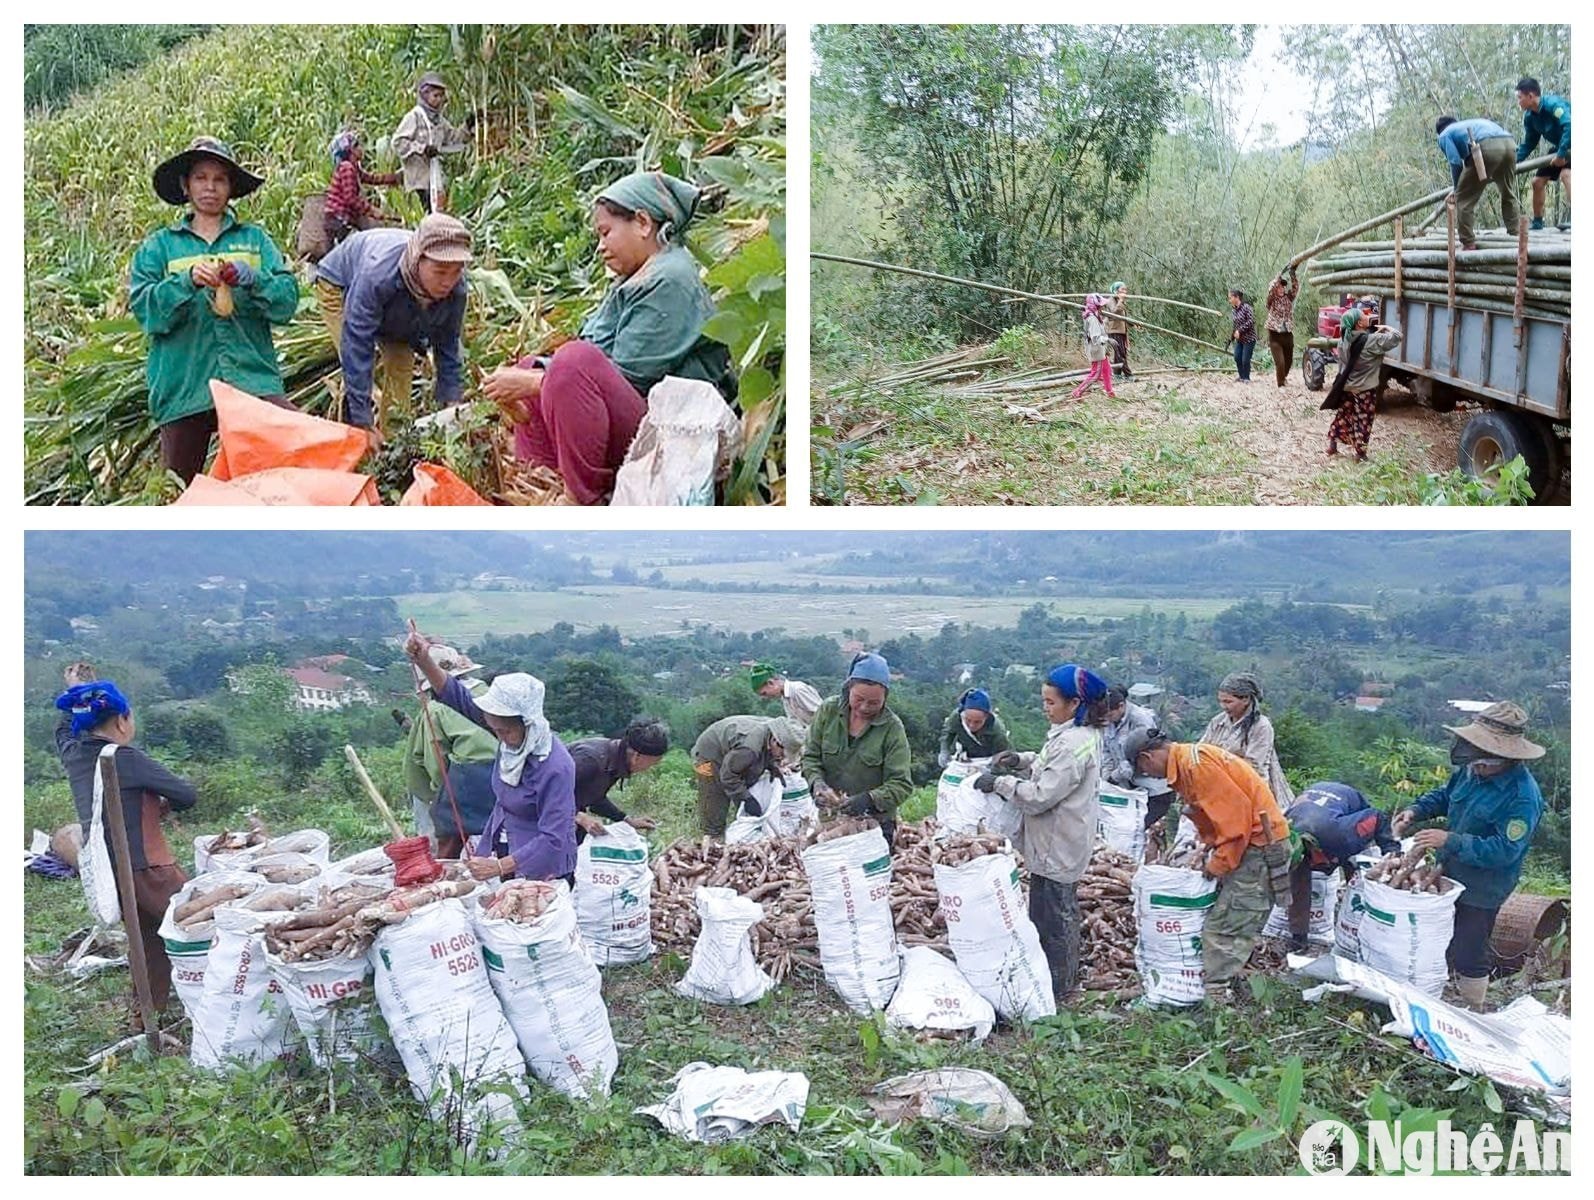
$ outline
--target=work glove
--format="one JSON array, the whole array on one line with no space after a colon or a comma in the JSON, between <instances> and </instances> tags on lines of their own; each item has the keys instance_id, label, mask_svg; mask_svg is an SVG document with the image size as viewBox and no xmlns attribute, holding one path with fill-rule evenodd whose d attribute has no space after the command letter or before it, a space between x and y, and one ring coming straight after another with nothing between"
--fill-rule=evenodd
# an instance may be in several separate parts
<instances>
[{"instance_id":1,"label":"work glove","mask_svg":"<svg viewBox=\"0 0 1594 1200\"><path fill-rule=\"evenodd\" d=\"M427 159L434 158L438 155L439 151L437 146L429 144L425 147L424 154Z\"/></svg>"},{"instance_id":2,"label":"work glove","mask_svg":"<svg viewBox=\"0 0 1594 1200\"><path fill-rule=\"evenodd\" d=\"M1021 758L1018 752L1011 750L1003 750L993 757L990 766L990 773L995 774L1008 774L1017 772L1021 766Z\"/></svg>"},{"instance_id":3,"label":"work glove","mask_svg":"<svg viewBox=\"0 0 1594 1200\"><path fill-rule=\"evenodd\" d=\"M232 286L244 288L252 287L257 279L257 273L248 263L232 261L228 261L223 267L221 273L225 282Z\"/></svg>"},{"instance_id":4,"label":"work glove","mask_svg":"<svg viewBox=\"0 0 1594 1200\"><path fill-rule=\"evenodd\" d=\"M951 756L947 751L943 750L939 752L937 760L939 769L945 769L951 760Z\"/></svg>"},{"instance_id":5,"label":"work glove","mask_svg":"<svg viewBox=\"0 0 1594 1200\"><path fill-rule=\"evenodd\" d=\"M870 792L847 796L843 803L842 810L847 816L860 817L869 815L874 811Z\"/></svg>"},{"instance_id":6,"label":"work glove","mask_svg":"<svg viewBox=\"0 0 1594 1200\"><path fill-rule=\"evenodd\" d=\"M763 807L761 803L749 793L746 799L742 802L741 807L744 814L749 816L758 817L763 816Z\"/></svg>"},{"instance_id":7,"label":"work glove","mask_svg":"<svg viewBox=\"0 0 1594 1200\"><path fill-rule=\"evenodd\" d=\"M973 785L977 791L988 794L994 792L997 777L989 772L983 772L974 781Z\"/></svg>"},{"instance_id":8,"label":"work glove","mask_svg":"<svg viewBox=\"0 0 1594 1200\"><path fill-rule=\"evenodd\" d=\"M1109 776L1110 782L1121 787L1127 787L1133 780L1133 767L1127 761L1116 766Z\"/></svg>"}]
</instances>

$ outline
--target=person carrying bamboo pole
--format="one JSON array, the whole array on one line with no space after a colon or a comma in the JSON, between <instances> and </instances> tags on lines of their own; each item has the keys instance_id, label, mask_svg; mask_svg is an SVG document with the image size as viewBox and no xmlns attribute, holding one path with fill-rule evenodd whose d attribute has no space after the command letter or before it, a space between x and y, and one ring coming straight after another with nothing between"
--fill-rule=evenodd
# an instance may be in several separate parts
<instances>
[{"instance_id":1,"label":"person carrying bamboo pole","mask_svg":"<svg viewBox=\"0 0 1594 1200\"><path fill-rule=\"evenodd\" d=\"M188 484L204 467L218 420L209 387L211 379L227 382L256 397L290 409L270 327L289 323L297 311L299 292L295 276L264 227L238 220L231 203L256 191L265 180L241 167L229 145L203 135L157 167L152 178L155 193L168 204L189 209L176 223L162 227L145 238L132 259L128 307L149 339L147 378L150 413L159 429L160 464Z\"/></svg>"},{"instance_id":2,"label":"person carrying bamboo pole","mask_svg":"<svg viewBox=\"0 0 1594 1200\"><path fill-rule=\"evenodd\" d=\"M1339 373L1320 408L1336 410L1328 433L1327 456L1338 456L1338 442L1347 441L1354 448L1356 462L1366 462L1375 413L1383 357L1400 344L1403 336L1400 331L1375 322L1376 309L1360 304L1343 314L1341 320L1342 334L1338 351Z\"/></svg>"},{"instance_id":3,"label":"person carrying bamboo pole","mask_svg":"<svg viewBox=\"0 0 1594 1200\"><path fill-rule=\"evenodd\" d=\"M1527 161L1541 138L1553 149L1554 158L1536 171L1532 183L1532 230L1542 230L1545 195L1549 181L1560 181L1569 209L1571 202L1571 107L1569 101L1555 94L1543 94L1538 80L1525 76L1516 85L1516 99L1524 114L1524 134L1516 152L1516 162Z\"/></svg>"},{"instance_id":4,"label":"person carrying bamboo pole","mask_svg":"<svg viewBox=\"0 0 1594 1200\"><path fill-rule=\"evenodd\" d=\"M1499 191L1502 216L1506 231L1514 235L1518 224L1515 176L1514 139L1505 129L1485 118L1460 120L1450 115L1442 115L1434 122L1438 145L1450 165L1456 208L1457 237L1463 251L1477 249L1473 215L1489 184L1493 183Z\"/></svg>"},{"instance_id":5,"label":"person carrying bamboo pole","mask_svg":"<svg viewBox=\"0 0 1594 1200\"><path fill-rule=\"evenodd\" d=\"M428 714L410 723L404 757L406 780L418 834L433 837L440 858L457 858L463 853L465 840L482 832L495 803L491 781L492 765L499 747L495 736L452 708L434 701L431 682L422 674L420 702ZM485 682L470 677L481 669L469 656L447 645L435 644L429 647L429 656L441 671L459 680L476 700L488 690ZM450 784L463 828L457 827L449 797Z\"/></svg>"},{"instance_id":6,"label":"person carrying bamboo pole","mask_svg":"<svg viewBox=\"0 0 1594 1200\"><path fill-rule=\"evenodd\" d=\"M1081 398L1093 383L1100 382L1108 398L1116 398L1113 387L1112 362L1108 352L1109 343L1104 324L1100 314L1105 300L1100 294L1093 293L1086 297L1083 311L1084 343L1091 364L1090 371L1070 395L1071 400Z\"/></svg>"},{"instance_id":7,"label":"person carrying bamboo pole","mask_svg":"<svg viewBox=\"0 0 1594 1200\"><path fill-rule=\"evenodd\" d=\"M1275 369L1277 386L1280 390L1286 386L1289 372L1293 364L1293 305L1299 291L1299 282L1295 267L1291 266L1280 272L1270 285L1265 299L1268 342Z\"/></svg>"},{"instance_id":8,"label":"person carrying bamboo pole","mask_svg":"<svg viewBox=\"0 0 1594 1200\"><path fill-rule=\"evenodd\" d=\"M1127 283L1116 281L1111 284L1108 297L1101 308L1106 315L1106 333L1113 351L1113 365L1125 380L1134 376L1128 365L1128 323L1123 319L1127 314Z\"/></svg>"},{"instance_id":9,"label":"person carrying bamboo pole","mask_svg":"<svg viewBox=\"0 0 1594 1200\"><path fill-rule=\"evenodd\" d=\"M153 1009L164 1012L171 992L171 963L158 931L171 899L189 881L166 841L159 821L168 811L192 809L199 797L193 783L178 776L132 745L137 727L128 701L112 680L95 680L72 685L56 699L55 706L70 718L64 728L57 728L57 749L67 776L85 840L91 835L95 782L101 753L110 743L119 746L114 755L130 856L138 929L126 932L141 939L148 968ZM108 832L103 833L108 855L115 864L114 842Z\"/></svg>"}]
</instances>

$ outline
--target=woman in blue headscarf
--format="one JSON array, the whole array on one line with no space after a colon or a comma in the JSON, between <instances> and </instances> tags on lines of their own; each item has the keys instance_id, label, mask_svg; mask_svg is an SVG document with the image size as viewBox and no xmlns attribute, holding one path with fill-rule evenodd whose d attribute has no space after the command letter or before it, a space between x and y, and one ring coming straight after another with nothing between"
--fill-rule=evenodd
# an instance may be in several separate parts
<instances>
[{"instance_id":1,"label":"woman in blue headscarf","mask_svg":"<svg viewBox=\"0 0 1594 1200\"><path fill-rule=\"evenodd\" d=\"M966 760L986 759L1010 748L1010 739L1006 728L994 711L990 695L983 689L971 688L960 696L956 708L946 719L941 733L938 763L943 768L956 757Z\"/></svg>"},{"instance_id":2,"label":"woman in blue headscarf","mask_svg":"<svg viewBox=\"0 0 1594 1200\"><path fill-rule=\"evenodd\" d=\"M516 457L557 471L573 501L585 505L605 502L646 408L647 391L667 375L711 382L729 402L738 392L726 347L703 336L703 327L716 308L683 238L696 213L699 190L689 183L657 171L633 173L610 186L594 202L594 222L601 258L616 280L581 328L578 340L565 343L549 358L525 358L488 376L482 388L515 422Z\"/></svg>"},{"instance_id":3,"label":"woman in blue headscarf","mask_svg":"<svg viewBox=\"0 0 1594 1200\"><path fill-rule=\"evenodd\" d=\"M191 809L198 799L194 785L176 775L132 745L136 725L127 699L110 680L95 680L70 686L54 703L65 715L55 734L86 841L91 832L95 776L103 750L116 745L114 754L129 849L140 934L148 967L155 1010L163 1012L169 998L171 965L158 931L171 898L188 880L177 863L160 828L160 818L166 811ZM108 832L103 834L107 851L114 862L114 843Z\"/></svg>"},{"instance_id":4,"label":"woman in blue headscarf","mask_svg":"<svg viewBox=\"0 0 1594 1200\"><path fill-rule=\"evenodd\" d=\"M1060 1007L1077 987L1081 917L1075 889L1089 862L1097 827L1102 734L1108 710L1108 686L1098 675L1076 664L1063 664L1049 672L1042 687L1042 706L1051 728L1039 753L1002 752L993 759L990 770L975 781L977 790L995 794L1022 814L1016 842L1030 871L1029 914L1036 927L1052 976L1054 999Z\"/></svg>"}]
</instances>

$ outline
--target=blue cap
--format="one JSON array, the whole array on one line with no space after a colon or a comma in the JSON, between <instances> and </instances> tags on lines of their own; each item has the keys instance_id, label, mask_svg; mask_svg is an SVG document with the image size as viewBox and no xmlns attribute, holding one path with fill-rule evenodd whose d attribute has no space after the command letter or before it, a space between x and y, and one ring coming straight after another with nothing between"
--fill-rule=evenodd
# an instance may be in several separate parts
<instances>
[{"instance_id":1,"label":"blue cap","mask_svg":"<svg viewBox=\"0 0 1594 1200\"><path fill-rule=\"evenodd\" d=\"M890 684L890 671L886 660L878 654L870 653L859 653L852 661L847 678L850 682L855 680L873 683L889 688Z\"/></svg>"},{"instance_id":2,"label":"blue cap","mask_svg":"<svg viewBox=\"0 0 1594 1200\"><path fill-rule=\"evenodd\" d=\"M974 709L988 713L992 712L992 703L988 692L982 689L968 689L960 698L958 704L959 711Z\"/></svg>"}]
</instances>

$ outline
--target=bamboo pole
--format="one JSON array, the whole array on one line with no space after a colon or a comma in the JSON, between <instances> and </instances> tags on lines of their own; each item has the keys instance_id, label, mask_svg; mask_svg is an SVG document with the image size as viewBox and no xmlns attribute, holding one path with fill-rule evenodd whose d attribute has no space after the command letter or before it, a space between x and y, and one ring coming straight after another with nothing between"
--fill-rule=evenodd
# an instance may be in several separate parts
<instances>
[{"instance_id":1,"label":"bamboo pole","mask_svg":"<svg viewBox=\"0 0 1594 1200\"><path fill-rule=\"evenodd\" d=\"M1457 261L1460 266L1487 265L1506 265L1514 268L1519 256L1516 249L1492 248L1471 251L1457 250ZM1374 266L1389 263L1389 254L1373 254L1345 255L1321 259L1314 265L1313 270L1331 269L1352 266ZM1448 252L1442 249L1428 250L1408 251L1403 252L1403 260L1407 265L1420 266L1448 265ZM1529 244L1526 253L1529 263L1564 265L1570 260L1567 251L1543 249Z\"/></svg>"},{"instance_id":2,"label":"bamboo pole","mask_svg":"<svg viewBox=\"0 0 1594 1200\"><path fill-rule=\"evenodd\" d=\"M874 261L810 251L810 259L864 267L869 269L893 272L936 281L957 284L991 292L1073 309L1080 307L1068 301L964 278L920 270ZM1125 316L1114 316L1119 320L1224 353L1225 348L1191 336L1156 326L1142 320Z\"/></svg>"},{"instance_id":3,"label":"bamboo pole","mask_svg":"<svg viewBox=\"0 0 1594 1200\"><path fill-rule=\"evenodd\" d=\"M1131 294L1124 296L1125 300L1153 302L1179 307L1220 317L1228 317L1227 313L1191 303L1166 298L1147 295ZM1072 293L1068 294L1054 294L1048 299L1059 300L1084 299L1091 294L1109 295L1106 293ZM1016 299L1003 300L1003 304L1024 302Z\"/></svg>"},{"instance_id":4,"label":"bamboo pole","mask_svg":"<svg viewBox=\"0 0 1594 1200\"><path fill-rule=\"evenodd\" d=\"M394 817L387 803L370 778L352 745L345 744L345 755L363 788L370 797L393 834L394 840L402 840L407 836Z\"/></svg>"},{"instance_id":5,"label":"bamboo pole","mask_svg":"<svg viewBox=\"0 0 1594 1200\"><path fill-rule=\"evenodd\" d=\"M1527 249L1529 226L1528 220L1524 217L1519 216L1518 225L1518 235L1519 241L1517 271L1514 302L1513 327L1514 345L1520 349L1523 343L1524 333L1523 309L1526 291Z\"/></svg>"},{"instance_id":6,"label":"bamboo pole","mask_svg":"<svg viewBox=\"0 0 1594 1200\"><path fill-rule=\"evenodd\" d=\"M123 925L127 936L129 966L133 979L137 1008L150 1053L158 1057L160 1050L159 1029L154 1007L152 988L139 920L126 820L115 759L118 745L105 746L98 763L103 791L103 812L115 860L114 871L121 908Z\"/></svg>"},{"instance_id":7,"label":"bamboo pole","mask_svg":"<svg viewBox=\"0 0 1594 1200\"><path fill-rule=\"evenodd\" d=\"M1395 219L1394 262L1395 277L1394 282L1395 298L1398 304L1402 295L1402 245L1404 225L1404 217Z\"/></svg>"},{"instance_id":8,"label":"bamboo pole","mask_svg":"<svg viewBox=\"0 0 1594 1200\"><path fill-rule=\"evenodd\" d=\"M1296 266L1349 239L1432 204L1441 204L1453 192L1449 186L1431 194L1352 227L1321 242L1298 254L1290 260L1289 266ZM1517 173L1535 169L1548 163L1554 155L1546 155L1517 164ZM1419 226L1419 230L1428 226L1439 214L1435 213L1433 218Z\"/></svg>"}]
</instances>

